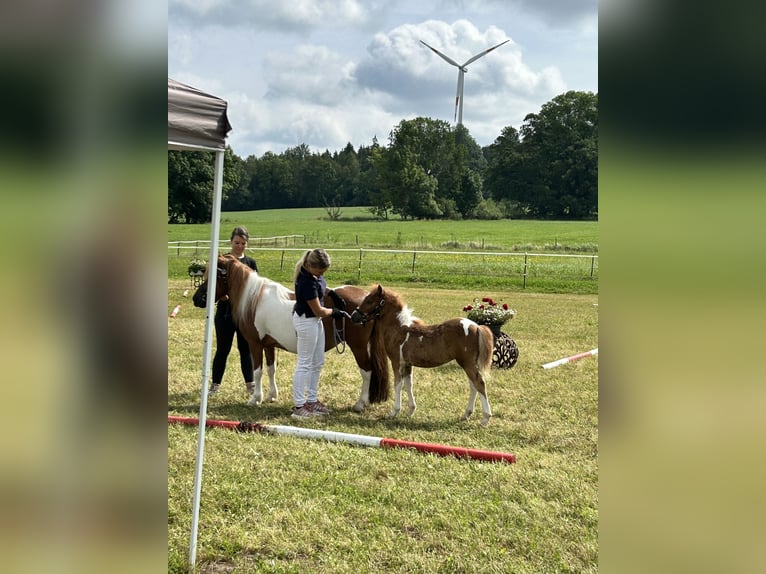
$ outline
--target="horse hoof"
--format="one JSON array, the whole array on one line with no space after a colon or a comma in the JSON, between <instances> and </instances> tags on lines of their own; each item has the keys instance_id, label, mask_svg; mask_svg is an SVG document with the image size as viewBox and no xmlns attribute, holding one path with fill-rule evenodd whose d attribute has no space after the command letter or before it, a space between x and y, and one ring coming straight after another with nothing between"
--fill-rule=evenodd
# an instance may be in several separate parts
<instances>
[{"instance_id":1,"label":"horse hoof","mask_svg":"<svg viewBox=\"0 0 766 574\"><path fill-rule=\"evenodd\" d=\"M472 414L472 411L468 412L465 412L461 418L462 421L468 421Z\"/></svg>"},{"instance_id":2,"label":"horse hoof","mask_svg":"<svg viewBox=\"0 0 766 574\"><path fill-rule=\"evenodd\" d=\"M366 406L365 404L361 402L357 402L352 408L353 412L361 413L365 410Z\"/></svg>"},{"instance_id":3,"label":"horse hoof","mask_svg":"<svg viewBox=\"0 0 766 574\"><path fill-rule=\"evenodd\" d=\"M480 423L482 427L486 427L489 423L490 421L490 417L484 417Z\"/></svg>"},{"instance_id":4,"label":"horse hoof","mask_svg":"<svg viewBox=\"0 0 766 574\"><path fill-rule=\"evenodd\" d=\"M414 414L416 409L414 408L413 408L409 410L407 416L411 418Z\"/></svg>"},{"instance_id":5,"label":"horse hoof","mask_svg":"<svg viewBox=\"0 0 766 574\"><path fill-rule=\"evenodd\" d=\"M391 411L387 414L387 418L396 418L399 413L399 411Z\"/></svg>"},{"instance_id":6,"label":"horse hoof","mask_svg":"<svg viewBox=\"0 0 766 574\"><path fill-rule=\"evenodd\" d=\"M257 399L254 397L253 397L247 402L247 406L259 406L261 402L261 401Z\"/></svg>"}]
</instances>

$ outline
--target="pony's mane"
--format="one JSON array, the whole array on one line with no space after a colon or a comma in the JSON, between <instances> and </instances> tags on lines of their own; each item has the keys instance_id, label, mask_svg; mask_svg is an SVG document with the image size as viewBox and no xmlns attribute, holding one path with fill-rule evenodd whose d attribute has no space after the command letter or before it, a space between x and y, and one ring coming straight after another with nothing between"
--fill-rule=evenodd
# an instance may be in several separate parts
<instances>
[{"instance_id":1,"label":"pony's mane","mask_svg":"<svg viewBox=\"0 0 766 574\"><path fill-rule=\"evenodd\" d=\"M388 288L384 288L384 298L386 301L387 305L392 305L394 308L399 310L396 316L398 321L405 326L411 326L416 323L421 323L420 319L414 315L414 311L407 306L402 300L401 296L396 292Z\"/></svg>"},{"instance_id":2,"label":"pony's mane","mask_svg":"<svg viewBox=\"0 0 766 574\"><path fill-rule=\"evenodd\" d=\"M256 312L260 297L261 292L265 286L273 286L278 297L288 301L292 292L283 285L260 275L254 270L232 257L228 266L228 271L231 280L231 273L239 273L239 282L242 286L241 290L237 299L237 304L232 306L232 312L235 322L240 322L253 316Z\"/></svg>"}]
</instances>

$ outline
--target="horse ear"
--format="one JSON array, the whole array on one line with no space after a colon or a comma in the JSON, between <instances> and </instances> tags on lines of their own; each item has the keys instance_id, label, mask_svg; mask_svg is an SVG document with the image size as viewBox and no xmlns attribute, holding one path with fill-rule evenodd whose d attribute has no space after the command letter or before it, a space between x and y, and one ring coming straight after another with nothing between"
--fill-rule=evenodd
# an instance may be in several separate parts
<instances>
[{"instance_id":1,"label":"horse ear","mask_svg":"<svg viewBox=\"0 0 766 574\"><path fill-rule=\"evenodd\" d=\"M383 290L382 285L379 284L377 290L377 294L380 296L384 295L383 294Z\"/></svg>"}]
</instances>

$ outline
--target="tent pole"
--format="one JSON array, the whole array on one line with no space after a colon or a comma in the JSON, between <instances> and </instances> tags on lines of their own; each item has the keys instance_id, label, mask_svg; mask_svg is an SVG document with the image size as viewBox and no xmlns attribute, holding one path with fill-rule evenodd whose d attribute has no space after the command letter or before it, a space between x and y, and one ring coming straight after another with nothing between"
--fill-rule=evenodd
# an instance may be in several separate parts
<instances>
[{"instance_id":1,"label":"tent pole","mask_svg":"<svg viewBox=\"0 0 766 574\"><path fill-rule=\"evenodd\" d=\"M207 402L208 375L212 351L213 322L217 276L215 271L217 264L221 209L224 159L224 150L216 150L213 205L210 249L208 263L208 282L206 315L200 408L197 457L195 471L192 528L189 550L189 563L193 571L196 560L197 540L204 450Z\"/></svg>"}]
</instances>

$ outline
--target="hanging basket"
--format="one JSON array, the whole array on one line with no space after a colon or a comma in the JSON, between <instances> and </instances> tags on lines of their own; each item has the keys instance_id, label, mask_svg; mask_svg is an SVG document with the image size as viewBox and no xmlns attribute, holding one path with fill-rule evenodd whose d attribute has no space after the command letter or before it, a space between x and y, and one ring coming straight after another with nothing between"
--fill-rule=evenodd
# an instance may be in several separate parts
<instances>
[{"instance_id":1,"label":"hanging basket","mask_svg":"<svg viewBox=\"0 0 766 574\"><path fill-rule=\"evenodd\" d=\"M492 366L504 369L510 369L516 364L519 354L518 348L514 340L507 334L501 331L501 325L487 325L493 334L494 340L494 344Z\"/></svg>"}]
</instances>

